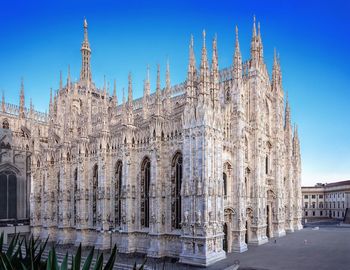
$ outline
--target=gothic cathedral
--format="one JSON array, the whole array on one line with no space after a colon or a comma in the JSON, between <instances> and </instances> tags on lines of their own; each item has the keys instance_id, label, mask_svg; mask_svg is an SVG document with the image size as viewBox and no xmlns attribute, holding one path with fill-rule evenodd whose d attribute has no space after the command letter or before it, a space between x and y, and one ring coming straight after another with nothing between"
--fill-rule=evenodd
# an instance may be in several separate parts
<instances>
[{"instance_id":1,"label":"gothic cathedral","mask_svg":"<svg viewBox=\"0 0 350 270\"><path fill-rule=\"evenodd\" d=\"M275 53L271 80L264 59L259 23L257 28L254 20L249 60L242 62L237 27L234 53L232 66L220 70L218 64L217 39L213 38L211 62L208 60L205 31L203 37L200 65L196 66L193 37L190 42L187 81L171 86L169 64L166 69L166 86L161 87L159 65L157 72L157 84L152 94L148 70L144 83L143 98L133 99L132 77L129 73L127 97L119 106L114 81L113 94L109 94L109 84L97 87L93 81L90 64L91 50L88 38L88 24L84 21L84 39L81 47L82 65L79 81L72 81L69 71L65 84L60 77L59 89L51 94L48 115L35 111L33 105L28 110L24 105L24 87L22 82L20 106L6 104L3 96L0 117L2 128L1 152L6 152L1 161L0 181L6 178L7 188L17 189L17 198L22 184L13 182L28 178L31 229L34 236L64 244L94 245L102 249L110 249L110 231L120 253L140 252L156 258L167 256L178 258L182 263L206 266L226 257L226 252L245 252L249 245L259 245L267 242L269 238L282 236L289 232L301 229L301 162L299 138L296 126L292 129L289 103L284 97L279 57ZM25 215L20 207L10 207L8 202L0 214ZM21 164L11 157L13 149L20 149L25 154ZM5 194L5 186L1 185L0 192Z\"/></svg>"}]
</instances>

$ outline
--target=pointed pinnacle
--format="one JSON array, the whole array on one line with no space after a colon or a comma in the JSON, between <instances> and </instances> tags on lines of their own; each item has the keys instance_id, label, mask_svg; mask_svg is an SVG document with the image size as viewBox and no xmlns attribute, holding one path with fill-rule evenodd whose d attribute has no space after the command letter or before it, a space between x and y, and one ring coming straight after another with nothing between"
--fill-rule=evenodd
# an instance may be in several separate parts
<instances>
[{"instance_id":1,"label":"pointed pinnacle","mask_svg":"<svg viewBox=\"0 0 350 270\"><path fill-rule=\"evenodd\" d=\"M203 33L203 46L205 49L206 45L206 32L204 28Z\"/></svg>"},{"instance_id":2,"label":"pointed pinnacle","mask_svg":"<svg viewBox=\"0 0 350 270\"><path fill-rule=\"evenodd\" d=\"M150 81L150 68L148 64L147 67L147 79L146 79L149 84Z\"/></svg>"},{"instance_id":3,"label":"pointed pinnacle","mask_svg":"<svg viewBox=\"0 0 350 270\"><path fill-rule=\"evenodd\" d=\"M160 90L161 87L160 82L160 66L161 65L157 64L157 82L156 89L157 91Z\"/></svg>"},{"instance_id":4,"label":"pointed pinnacle","mask_svg":"<svg viewBox=\"0 0 350 270\"><path fill-rule=\"evenodd\" d=\"M257 36L256 35L256 19L254 14L253 19L253 37Z\"/></svg>"},{"instance_id":5,"label":"pointed pinnacle","mask_svg":"<svg viewBox=\"0 0 350 270\"><path fill-rule=\"evenodd\" d=\"M169 59L167 60L166 71L166 88L169 89L170 89L170 68Z\"/></svg>"}]
</instances>

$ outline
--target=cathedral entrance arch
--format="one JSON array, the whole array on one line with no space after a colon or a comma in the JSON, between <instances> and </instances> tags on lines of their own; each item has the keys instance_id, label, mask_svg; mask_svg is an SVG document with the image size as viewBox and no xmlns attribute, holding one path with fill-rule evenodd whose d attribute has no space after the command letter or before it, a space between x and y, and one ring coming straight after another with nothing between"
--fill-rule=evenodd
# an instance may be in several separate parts
<instances>
[{"instance_id":1,"label":"cathedral entrance arch","mask_svg":"<svg viewBox=\"0 0 350 270\"><path fill-rule=\"evenodd\" d=\"M0 219L16 219L17 217L17 175L12 171L7 170L5 171L0 172Z\"/></svg>"}]
</instances>

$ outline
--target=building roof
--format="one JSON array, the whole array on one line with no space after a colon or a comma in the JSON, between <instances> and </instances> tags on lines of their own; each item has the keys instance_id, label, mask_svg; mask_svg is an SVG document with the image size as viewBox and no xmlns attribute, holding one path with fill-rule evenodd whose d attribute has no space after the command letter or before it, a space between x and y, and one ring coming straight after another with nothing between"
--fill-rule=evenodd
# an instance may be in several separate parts
<instances>
[{"instance_id":1,"label":"building roof","mask_svg":"<svg viewBox=\"0 0 350 270\"><path fill-rule=\"evenodd\" d=\"M345 185L350 185L350 180L344 180L346 181L342 181L331 183L325 184L326 187L333 187Z\"/></svg>"}]
</instances>

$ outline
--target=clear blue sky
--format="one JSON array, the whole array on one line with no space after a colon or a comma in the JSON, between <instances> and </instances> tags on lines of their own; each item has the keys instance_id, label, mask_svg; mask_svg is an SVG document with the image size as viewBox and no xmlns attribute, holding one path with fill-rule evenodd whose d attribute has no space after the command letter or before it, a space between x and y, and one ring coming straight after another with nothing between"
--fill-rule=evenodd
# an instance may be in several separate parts
<instances>
[{"instance_id":1,"label":"clear blue sky","mask_svg":"<svg viewBox=\"0 0 350 270\"><path fill-rule=\"evenodd\" d=\"M118 95L120 101L122 87L127 87L127 75L130 70L133 74L134 86L134 96L138 97L142 95L142 82L145 76L147 63L151 66L152 90L155 86L155 74L156 64L160 63L164 86L164 72L167 57L170 61L172 85L185 80L188 56L188 46L190 34L194 34L197 59L198 64L202 41L201 36L202 29L206 28L208 45L216 32L218 37L219 63L220 67L231 66L234 47L234 26L238 24L240 43L244 60L248 59L253 15L260 21L266 62L271 72L273 48L276 47L281 57L284 90L288 91L292 110L292 120L299 125L303 166L302 181L303 185L311 185L317 182L329 182L350 179L350 114L349 110L350 92L350 46L349 1L287 1L223 1L132 1L74 1L14 1L2 1L0 5L0 90L5 91L6 101L17 104L21 76L24 76L26 100L28 106L30 96L37 110L46 111L48 104L50 87L57 89L59 82L59 71L62 70L65 78L68 64L71 65L72 78L78 78L81 61L80 48L83 36L82 22L85 16L89 22L89 38L92 49L92 66L93 80L102 87L104 74L113 85L113 78L117 80Z\"/></svg>"}]
</instances>

